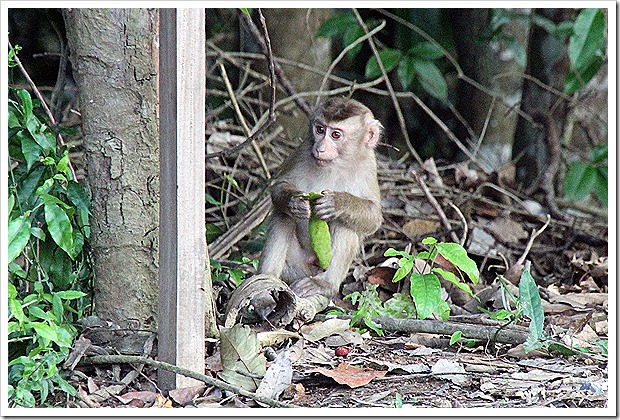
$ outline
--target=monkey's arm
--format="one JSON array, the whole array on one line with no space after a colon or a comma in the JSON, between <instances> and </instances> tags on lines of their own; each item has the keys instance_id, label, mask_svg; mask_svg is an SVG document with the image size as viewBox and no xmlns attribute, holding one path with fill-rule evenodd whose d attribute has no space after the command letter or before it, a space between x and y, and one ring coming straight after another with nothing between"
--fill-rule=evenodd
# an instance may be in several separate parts
<instances>
[{"instance_id":1,"label":"monkey's arm","mask_svg":"<svg viewBox=\"0 0 620 420\"><path fill-rule=\"evenodd\" d=\"M334 192L330 190L323 191L324 196L318 199L315 203L315 211L318 217L326 221L335 220L340 222L350 229L356 232L362 236L369 236L378 230L382 222L382 216L381 207L379 202L359 197L347 192Z\"/></svg>"},{"instance_id":2,"label":"monkey's arm","mask_svg":"<svg viewBox=\"0 0 620 420\"><path fill-rule=\"evenodd\" d=\"M309 219L311 211L309 202L302 198L294 196L302 193L290 183L286 181L281 181L275 185L272 191L272 201L275 209L295 219Z\"/></svg>"}]
</instances>

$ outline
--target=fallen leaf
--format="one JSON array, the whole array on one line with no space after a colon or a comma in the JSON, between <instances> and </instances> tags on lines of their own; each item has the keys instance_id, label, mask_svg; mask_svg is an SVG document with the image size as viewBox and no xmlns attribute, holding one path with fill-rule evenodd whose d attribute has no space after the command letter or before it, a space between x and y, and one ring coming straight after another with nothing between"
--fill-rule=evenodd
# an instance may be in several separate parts
<instances>
[{"instance_id":1,"label":"fallen leaf","mask_svg":"<svg viewBox=\"0 0 620 420\"><path fill-rule=\"evenodd\" d=\"M206 387L205 385L199 385L197 386L173 389L169 393L170 398L180 405L183 406L193 402L194 399L200 395L205 391Z\"/></svg>"},{"instance_id":2,"label":"fallen leaf","mask_svg":"<svg viewBox=\"0 0 620 420\"><path fill-rule=\"evenodd\" d=\"M318 372L333 379L339 384L346 385L352 388L356 388L368 384L372 379L386 376L387 371L379 371L368 368L361 368L342 361L336 368L330 369L319 367L314 370L314 372Z\"/></svg>"},{"instance_id":3,"label":"fallen leaf","mask_svg":"<svg viewBox=\"0 0 620 420\"><path fill-rule=\"evenodd\" d=\"M275 346L284 342L289 339L298 339L301 337L297 333L289 331L282 329L277 329L279 330L261 332L257 333L258 340L263 347L271 346Z\"/></svg>"},{"instance_id":4,"label":"fallen leaf","mask_svg":"<svg viewBox=\"0 0 620 420\"><path fill-rule=\"evenodd\" d=\"M263 376L266 370L266 360L256 334L246 325L236 324L231 328L226 328L222 327L220 331L220 341L221 339L220 351L223 369L221 373L217 373L227 382L240 387L251 392L255 391L258 386L259 380L240 374L239 372Z\"/></svg>"},{"instance_id":5,"label":"fallen leaf","mask_svg":"<svg viewBox=\"0 0 620 420\"><path fill-rule=\"evenodd\" d=\"M431 372L436 375L440 378L452 381L453 383L462 385L469 381L467 375L459 375L462 373L466 373L466 372L463 366L457 362L451 361L444 358L440 358L431 368ZM441 375L443 374L449 374L447 375Z\"/></svg>"},{"instance_id":6,"label":"fallen leaf","mask_svg":"<svg viewBox=\"0 0 620 420\"><path fill-rule=\"evenodd\" d=\"M349 329L349 321L344 319L332 318L321 322L317 322L307 325L305 325L299 330L304 338L311 342L315 342L327 337L341 333Z\"/></svg>"},{"instance_id":7,"label":"fallen leaf","mask_svg":"<svg viewBox=\"0 0 620 420\"><path fill-rule=\"evenodd\" d=\"M267 370L263 378L256 391L256 395L267 397L273 399L277 399L284 390L291 384L292 378L292 362L290 357L290 353L287 349L278 354L275 360Z\"/></svg>"},{"instance_id":8,"label":"fallen leaf","mask_svg":"<svg viewBox=\"0 0 620 420\"><path fill-rule=\"evenodd\" d=\"M409 237L414 238L420 236L426 236L434 233L438 231L440 227L440 223L434 220L414 219L406 222L402 227L403 232Z\"/></svg>"}]
</instances>

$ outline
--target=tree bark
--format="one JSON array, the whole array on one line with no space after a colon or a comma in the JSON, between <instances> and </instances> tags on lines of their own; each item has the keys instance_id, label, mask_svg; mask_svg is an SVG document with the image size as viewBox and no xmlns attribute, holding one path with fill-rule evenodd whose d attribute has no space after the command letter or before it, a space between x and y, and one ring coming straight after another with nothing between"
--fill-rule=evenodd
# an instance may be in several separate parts
<instances>
[{"instance_id":1,"label":"tree bark","mask_svg":"<svg viewBox=\"0 0 620 420\"><path fill-rule=\"evenodd\" d=\"M315 8L311 9L299 8L278 8L276 9L262 9L270 38L274 56L284 58L326 71L331 63L331 39L314 37L319 28L333 13L333 9ZM314 91L318 90L321 84L323 76L305 71L289 66L282 65L284 73L297 92ZM302 113L298 112L292 115L282 113L278 119L290 138L304 138L307 134L308 121ZM310 105L314 108L314 96L306 99Z\"/></svg>"},{"instance_id":2,"label":"tree bark","mask_svg":"<svg viewBox=\"0 0 620 420\"><path fill-rule=\"evenodd\" d=\"M528 60L526 73L545 85L562 92L564 88L564 79L569 67L569 62L566 43L564 39L549 33L538 25L531 28L528 49ZM546 140L547 136L545 129L538 124L533 124L521 117L518 121L514 139L512 154L517 161L517 180L526 187L530 187L540 180L541 176L547 168L549 160L549 148ZM531 116L538 114L547 115L553 109L552 117L558 128L563 127L566 118L567 104L553 92L531 79L526 79L523 86L523 95L520 108L525 113ZM534 9L534 12L556 23L568 20L575 14L575 9Z\"/></svg>"},{"instance_id":3,"label":"tree bark","mask_svg":"<svg viewBox=\"0 0 620 420\"><path fill-rule=\"evenodd\" d=\"M157 71L158 47L157 42L158 14L156 9L65 9L64 14L74 76L79 88L87 179L92 197L93 222L91 240L95 263L95 286L94 309L100 317L118 322L137 321L141 328L155 327L158 296L158 206L159 184Z\"/></svg>"}]
</instances>

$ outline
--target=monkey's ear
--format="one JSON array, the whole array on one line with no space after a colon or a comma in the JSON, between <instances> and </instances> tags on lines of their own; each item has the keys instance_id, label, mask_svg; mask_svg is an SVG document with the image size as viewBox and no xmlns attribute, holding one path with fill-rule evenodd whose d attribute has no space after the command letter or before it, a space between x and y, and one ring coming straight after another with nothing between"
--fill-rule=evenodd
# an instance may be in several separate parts
<instances>
[{"instance_id":1,"label":"monkey's ear","mask_svg":"<svg viewBox=\"0 0 620 420\"><path fill-rule=\"evenodd\" d=\"M368 147L374 148L377 144L381 136L383 131L383 127L381 123L377 120L373 119L367 123L367 138L366 143Z\"/></svg>"}]
</instances>

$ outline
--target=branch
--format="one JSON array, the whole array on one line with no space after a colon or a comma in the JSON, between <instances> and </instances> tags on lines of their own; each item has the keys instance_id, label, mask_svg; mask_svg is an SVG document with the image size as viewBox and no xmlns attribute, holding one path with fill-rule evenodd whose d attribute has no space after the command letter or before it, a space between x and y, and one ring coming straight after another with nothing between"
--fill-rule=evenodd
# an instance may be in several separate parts
<instances>
[{"instance_id":1,"label":"branch","mask_svg":"<svg viewBox=\"0 0 620 420\"><path fill-rule=\"evenodd\" d=\"M263 40L258 29L250 17L244 13L240 12L239 11L242 21L258 45L261 51L265 54L269 54L269 49L266 41ZM274 62L274 72L287 95L295 95L295 90L286 78L280 66ZM309 116L312 114L312 110L306 101L298 97L295 101L297 105L305 114Z\"/></svg>"},{"instance_id":2,"label":"branch","mask_svg":"<svg viewBox=\"0 0 620 420\"><path fill-rule=\"evenodd\" d=\"M209 385L215 386L221 389L230 391L236 394L244 396L273 407L285 407L290 408L299 406L282 402L247 391L241 388L236 387L225 382L209 376L183 368L164 362L151 359L146 357L126 355L103 355L101 356L92 356L83 360L83 364L111 364L120 363L145 364L170 371L188 377L201 381Z\"/></svg>"},{"instance_id":3,"label":"branch","mask_svg":"<svg viewBox=\"0 0 620 420\"><path fill-rule=\"evenodd\" d=\"M379 67L385 79L385 82L391 97L399 122L403 136L410 152L414 158L415 158L419 165L423 165L423 162L417 152L413 147L407 131L406 123L395 92L387 74L372 36L368 38L369 44L377 61ZM359 23L366 34L369 34L369 29L361 17L357 9L353 8L353 11Z\"/></svg>"}]
</instances>

